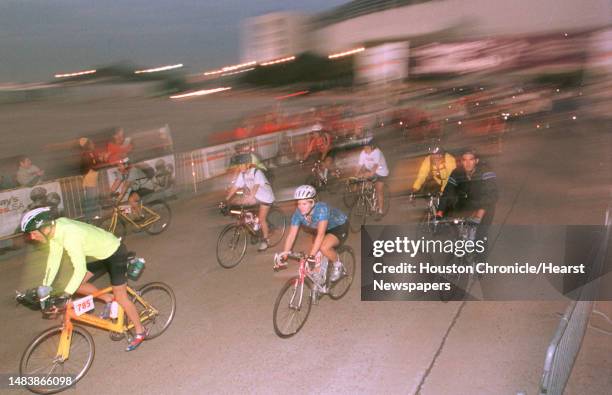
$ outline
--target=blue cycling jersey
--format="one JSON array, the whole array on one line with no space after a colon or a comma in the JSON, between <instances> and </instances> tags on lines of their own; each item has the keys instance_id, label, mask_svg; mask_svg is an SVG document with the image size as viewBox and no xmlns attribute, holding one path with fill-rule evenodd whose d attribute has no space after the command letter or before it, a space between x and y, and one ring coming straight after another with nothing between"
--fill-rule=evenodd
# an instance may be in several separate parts
<instances>
[{"instance_id":1,"label":"blue cycling jersey","mask_svg":"<svg viewBox=\"0 0 612 395\"><path fill-rule=\"evenodd\" d=\"M327 230L330 230L344 224L347 220L347 216L340 210L335 208L330 207L327 203L321 202L316 202L311 213L311 219L310 223L300 212L297 208L291 219L291 226L306 226L310 228L316 229L320 221L328 220Z\"/></svg>"}]
</instances>

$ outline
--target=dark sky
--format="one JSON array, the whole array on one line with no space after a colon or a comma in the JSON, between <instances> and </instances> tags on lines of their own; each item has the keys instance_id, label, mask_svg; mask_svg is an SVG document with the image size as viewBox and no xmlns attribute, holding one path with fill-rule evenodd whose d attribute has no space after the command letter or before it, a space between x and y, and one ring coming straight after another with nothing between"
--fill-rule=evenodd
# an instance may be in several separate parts
<instances>
[{"instance_id":1,"label":"dark sky","mask_svg":"<svg viewBox=\"0 0 612 395\"><path fill-rule=\"evenodd\" d=\"M183 62L190 72L204 71L224 65L237 63L240 59L239 48L240 23L244 18L281 10L294 10L312 12L327 10L348 0L309 0L305 1L271 0L175 0L0 0L0 82L21 82L50 80L54 73L76 71L99 65L104 65L120 61L128 61L145 66L152 66Z\"/></svg>"}]
</instances>

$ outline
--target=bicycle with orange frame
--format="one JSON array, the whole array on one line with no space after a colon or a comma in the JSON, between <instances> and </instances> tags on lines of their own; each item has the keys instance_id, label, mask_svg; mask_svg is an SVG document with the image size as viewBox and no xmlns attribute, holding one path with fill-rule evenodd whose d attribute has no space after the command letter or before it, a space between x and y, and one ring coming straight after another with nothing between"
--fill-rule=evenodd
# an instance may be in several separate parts
<instances>
[{"instance_id":1,"label":"bicycle with orange frame","mask_svg":"<svg viewBox=\"0 0 612 395\"><path fill-rule=\"evenodd\" d=\"M86 329L77 323L108 331L112 340L117 341L125 339L130 342L135 333L133 324L128 322L127 317L122 307L118 303L116 318L103 318L90 313L95 307L93 299L112 292L112 287L108 287L93 294L74 300L70 300L63 306L56 306L58 298L50 298L48 305L57 307L51 312L43 311L43 317L49 319L62 318L62 324L48 329L36 336L26 349L21 359L19 370L21 376L34 375L38 377L56 378L45 382L53 385L42 386L29 383L25 385L33 393L50 394L60 392L74 386L90 370L95 354L95 348L92 336ZM141 321L147 330L146 341L162 335L174 319L176 308L175 295L169 286L160 282L153 282L143 286L137 291L128 286L127 291L139 313ZM32 308L39 303L35 288L22 293L17 292L16 301Z\"/></svg>"}]
</instances>

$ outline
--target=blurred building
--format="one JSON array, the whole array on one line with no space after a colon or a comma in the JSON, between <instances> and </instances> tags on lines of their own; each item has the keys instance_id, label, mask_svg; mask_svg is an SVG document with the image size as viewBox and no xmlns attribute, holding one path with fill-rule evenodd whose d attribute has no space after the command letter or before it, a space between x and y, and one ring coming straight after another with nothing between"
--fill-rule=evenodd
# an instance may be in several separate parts
<instances>
[{"instance_id":1,"label":"blurred building","mask_svg":"<svg viewBox=\"0 0 612 395\"><path fill-rule=\"evenodd\" d=\"M297 54L306 50L311 50L326 55L364 45L369 46L388 42L409 41L411 47L438 41L459 41L518 36L535 36L554 32L571 33L601 28L612 24L612 2L607 0L383 0L356 0L310 18L300 14L286 13L274 13L247 19L243 26L242 61L265 60Z\"/></svg>"},{"instance_id":2,"label":"blurred building","mask_svg":"<svg viewBox=\"0 0 612 395\"><path fill-rule=\"evenodd\" d=\"M464 74L474 72L545 68L549 71L566 72L579 69L593 56L592 49L597 31L612 27L612 0L356 0L309 18L299 14L283 13L269 14L249 19L244 23L242 57L243 61L262 61L296 55L307 50L323 56L347 52L364 46L366 50L357 55L356 71L359 82L384 82L406 78L410 74Z\"/></svg>"},{"instance_id":3,"label":"blurred building","mask_svg":"<svg viewBox=\"0 0 612 395\"><path fill-rule=\"evenodd\" d=\"M405 0L356 0L318 16L313 42L317 51L326 54L349 49L355 46L402 40L410 40L412 45L437 41L456 41L515 36L531 36L555 32L568 33L578 32L611 25L612 19L612 3L608 0Z\"/></svg>"},{"instance_id":4,"label":"blurred building","mask_svg":"<svg viewBox=\"0 0 612 395\"><path fill-rule=\"evenodd\" d=\"M308 26L310 18L306 15L297 13L283 12L277 12L247 19L243 24L242 28L241 47L241 61L244 63L254 61L259 62L281 58L302 52L309 47L307 41L309 30Z\"/></svg>"}]
</instances>

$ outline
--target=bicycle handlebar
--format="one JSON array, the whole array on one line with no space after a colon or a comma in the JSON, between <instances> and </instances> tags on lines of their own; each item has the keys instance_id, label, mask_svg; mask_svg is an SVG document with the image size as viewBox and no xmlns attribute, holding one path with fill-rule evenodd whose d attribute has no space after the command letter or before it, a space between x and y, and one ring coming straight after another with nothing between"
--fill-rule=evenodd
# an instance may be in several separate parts
<instances>
[{"instance_id":1,"label":"bicycle handlebar","mask_svg":"<svg viewBox=\"0 0 612 395\"><path fill-rule=\"evenodd\" d=\"M432 193L412 193L409 195L413 198L423 198L427 199L431 197L439 197L441 193L435 192Z\"/></svg>"},{"instance_id":2,"label":"bicycle handlebar","mask_svg":"<svg viewBox=\"0 0 612 395\"><path fill-rule=\"evenodd\" d=\"M434 219L435 224L444 224L461 225L472 224L476 225L478 224L472 221L471 222L468 218L464 218L458 217L457 218L439 219Z\"/></svg>"},{"instance_id":3,"label":"bicycle handlebar","mask_svg":"<svg viewBox=\"0 0 612 395\"><path fill-rule=\"evenodd\" d=\"M57 316L65 311L67 305L71 300L70 298L66 298L58 294L52 295L47 299L45 301L45 306L43 307L37 293L37 288L32 288L24 291L16 291L15 298L16 302L32 310L36 311L40 310L43 314L43 318L50 319L56 318Z\"/></svg>"},{"instance_id":4,"label":"bicycle handlebar","mask_svg":"<svg viewBox=\"0 0 612 395\"><path fill-rule=\"evenodd\" d=\"M275 263L285 261L281 258L286 255L286 259L299 260L304 259L308 256L305 253L301 252L282 252L280 253L276 253L274 257L274 259Z\"/></svg>"}]
</instances>

